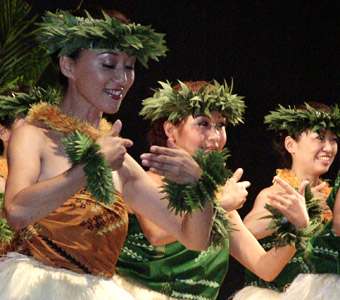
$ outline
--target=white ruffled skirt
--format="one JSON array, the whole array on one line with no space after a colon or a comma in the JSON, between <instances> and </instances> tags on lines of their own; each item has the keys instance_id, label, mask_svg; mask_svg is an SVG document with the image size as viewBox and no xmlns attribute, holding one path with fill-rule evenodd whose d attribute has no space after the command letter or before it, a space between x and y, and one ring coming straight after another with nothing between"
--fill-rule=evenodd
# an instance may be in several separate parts
<instances>
[{"instance_id":1,"label":"white ruffled skirt","mask_svg":"<svg viewBox=\"0 0 340 300\"><path fill-rule=\"evenodd\" d=\"M134 300L134 298L122 288L118 286L114 279L84 274L79 274L68 270L49 267L33 259L23 255L15 253L10 253L1 259L0 266L0 299L3 300L115 300L119 299L128 300Z\"/></svg>"},{"instance_id":2,"label":"white ruffled skirt","mask_svg":"<svg viewBox=\"0 0 340 300\"><path fill-rule=\"evenodd\" d=\"M237 300L281 300L281 293L275 291L270 289L257 287L253 286L247 286L235 293L230 299Z\"/></svg>"},{"instance_id":3,"label":"white ruffled skirt","mask_svg":"<svg viewBox=\"0 0 340 300\"><path fill-rule=\"evenodd\" d=\"M174 298L158 292L151 289L132 279L124 276L121 276L115 273L114 278L118 285L122 287L132 295L137 299L135 300L181 300L178 298Z\"/></svg>"},{"instance_id":4,"label":"white ruffled skirt","mask_svg":"<svg viewBox=\"0 0 340 300\"><path fill-rule=\"evenodd\" d=\"M333 274L300 274L292 283L288 289L283 293L279 293L269 289L249 286L244 288L236 293L231 299L236 300L340 300L340 276Z\"/></svg>"},{"instance_id":5,"label":"white ruffled skirt","mask_svg":"<svg viewBox=\"0 0 340 300\"><path fill-rule=\"evenodd\" d=\"M293 282L289 288L282 295L282 300L290 300L294 299L301 300L336 300L340 299L340 276L333 274L300 274Z\"/></svg>"}]
</instances>

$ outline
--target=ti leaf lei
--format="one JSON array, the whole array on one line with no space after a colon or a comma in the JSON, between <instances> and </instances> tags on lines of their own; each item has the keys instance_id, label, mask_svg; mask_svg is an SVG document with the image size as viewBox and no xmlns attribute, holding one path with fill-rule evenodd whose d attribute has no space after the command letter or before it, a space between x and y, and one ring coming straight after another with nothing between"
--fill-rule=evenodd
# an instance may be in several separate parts
<instances>
[{"instance_id":1,"label":"ti leaf lei","mask_svg":"<svg viewBox=\"0 0 340 300\"><path fill-rule=\"evenodd\" d=\"M279 210L268 204L265 205L265 209L267 209L271 214L260 219L271 219L271 220L266 230L274 230L272 236L274 237L273 242L275 247L283 247L287 245L290 245L294 247L298 250L305 249L307 245L307 243L311 236L321 231L323 227L322 219L320 214L322 210L319 205L320 199L313 199L313 194L312 194L310 186L307 186L305 190L306 207L310 220L308 226L304 228L298 228L289 222L283 214Z\"/></svg>"},{"instance_id":2,"label":"ti leaf lei","mask_svg":"<svg viewBox=\"0 0 340 300\"><path fill-rule=\"evenodd\" d=\"M226 159L230 156L229 151L226 147L223 151L213 151L208 153L203 149L197 149L193 157L200 166L202 171L201 178L196 185L184 185L176 183L166 178L163 179L164 182L163 189L167 196L164 198L169 200L168 209L180 215L185 214L191 214L196 209L203 210L207 203L211 203L215 210L215 215L213 221L211 240L211 244L215 247L225 245L225 239L229 238L229 232L233 230L229 219L226 214L226 211L221 207L220 207L216 198L216 193L219 189L232 174L230 170L226 168Z\"/></svg>"},{"instance_id":3,"label":"ti leaf lei","mask_svg":"<svg viewBox=\"0 0 340 300\"><path fill-rule=\"evenodd\" d=\"M10 243L11 240L13 236L13 232L11 228L8 224L6 219L2 218L0 214L0 243ZM2 208L3 207L4 193L2 192L0 192L0 212Z\"/></svg>"},{"instance_id":4,"label":"ti leaf lei","mask_svg":"<svg viewBox=\"0 0 340 300\"><path fill-rule=\"evenodd\" d=\"M103 154L98 152L101 147L94 141L102 134L110 130L110 125L104 118L101 121L98 129L85 122L75 117L64 114L59 107L45 103L40 103L32 106L28 113L28 121L32 123L40 121L54 130L68 134L62 141L68 156L73 165L85 164L84 171L87 177L87 184L86 188L96 200L101 201L105 204L109 205L115 202L116 199L114 195L115 191L111 173L112 169Z\"/></svg>"},{"instance_id":5,"label":"ti leaf lei","mask_svg":"<svg viewBox=\"0 0 340 300\"><path fill-rule=\"evenodd\" d=\"M67 11L58 10L55 14L51 12L46 12L42 22L38 23L40 29L37 36L40 41L47 49L49 54L59 51L58 56L69 55L80 49L96 49L103 50L124 51L130 56L135 55L140 62L146 67L149 58L158 61L158 56L165 56L166 48L164 38L164 34L156 33L151 27L133 23L128 25L121 23L118 19L110 17L103 11L104 20L92 18L88 12L86 18L74 16Z\"/></svg>"},{"instance_id":6,"label":"ti leaf lei","mask_svg":"<svg viewBox=\"0 0 340 300\"><path fill-rule=\"evenodd\" d=\"M211 111L218 111L226 118L228 123L235 125L243 122L243 115L246 107L242 96L238 96L237 94L232 94L233 84L229 87L225 80L223 84L219 84L215 79L213 82L202 86L198 92L191 91L185 83L178 81L182 87L181 91L174 90L169 82L158 82L163 87L156 90L153 96L142 101L143 108L140 113L145 119L149 119L153 122L158 119L163 118L167 118L170 122L175 123L181 120L186 116L190 114L195 115L205 115L212 118Z\"/></svg>"},{"instance_id":7,"label":"ti leaf lei","mask_svg":"<svg viewBox=\"0 0 340 300\"><path fill-rule=\"evenodd\" d=\"M278 109L269 113L265 118L264 124L269 124L268 129L277 131L282 130L287 130L288 134L292 135L295 133L300 134L305 131L308 130L319 133L323 130L329 130L335 134L335 135L340 136L340 114L339 110L338 105L331 107L331 113L315 109L306 103L306 110L302 110L290 107L286 108L281 105L280 104Z\"/></svg>"},{"instance_id":8,"label":"ti leaf lei","mask_svg":"<svg viewBox=\"0 0 340 300\"><path fill-rule=\"evenodd\" d=\"M0 118L7 116L8 117L13 118L25 116L33 104L36 104L41 102L53 104L58 104L61 98L60 95L60 91L57 90L50 87L46 89L39 87L32 86L28 88L28 92L15 91L16 87L12 86L13 90L9 95L0 95Z\"/></svg>"},{"instance_id":9,"label":"ti leaf lei","mask_svg":"<svg viewBox=\"0 0 340 300\"><path fill-rule=\"evenodd\" d=\"M89 136L76 130L62 139L66 153L73 165L86 164L83 168L87 178L87 184L86 188L97 201L99 200L108 205L112 204L116 201L114 184L112 178L112 170L108 162L103 154L97 152L100 150L100 146L93 141Z\"/></svg>"}]
</instances>

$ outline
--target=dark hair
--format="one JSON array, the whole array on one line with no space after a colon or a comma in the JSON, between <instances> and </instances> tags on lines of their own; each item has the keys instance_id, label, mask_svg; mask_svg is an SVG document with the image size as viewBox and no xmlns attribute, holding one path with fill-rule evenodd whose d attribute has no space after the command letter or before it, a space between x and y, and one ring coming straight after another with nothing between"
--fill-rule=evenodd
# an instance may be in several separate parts
<instances>
[{"instance_id":1,"label":"dark hair","mask_svg":"<svg viewBox=\"0 0 340 300\"><path fill-rule=\"evenodd\" d=\"M164 131L164 124L167 120L167 118L160 118L153 123L150 130L148 132L147 136L147 140L150 146L155 145L165 147L167 146L167 140L168 138ZM195 92L199 92L200 88L203 86L208 84L208 82L204 81L184 81L183 83L191 90ZM177 91L181 91L182 89L181 85L179 83L174 86L173 85L173 89ZM178 125L181 121L177 121L174 125Z\"/></svg>"},{"instance_id":2,"label":"dark hair","mask_svg":"<svg viewBox=\"0 0 340 300\"><path fill-rule=\"evenodd\" d=\"M279 156L280 160L279 158L280 163L278 167L282 168L286 168L290 169L292 166L292 157L290 153L286 150L285 145L285 139L288 135L289 137L288 131L284 130L279 130L274 137L273 142L273 147L276 153ZM313 108L318 111L322 111L328 113L332 112L331 111L330 107L324 104L316 102L308 102L307 104ZM295 133L293 135L289 135L296 141L299 141L301 134ZM305 104L303 104L298 106L297 105L296 109L304 111L308 109L307 108Z\"/></svg>"},{"instance_id":3,"label":"dark hair","mask_svg":"<svg viewBox=\"0 0 340 300\"><path fill-rule=\"evenodd\" d=\"M123 14L118 11L111 9L97 7L91 6L83 6L82 8L74 11L69 11L73 16L87 18L86 11L95 19L104 20L103 12L109 16L109 17L118 19L122 23L128 25L130 22ZM59 50L51 55L52 61L54 65L59 72L59 81L64 91L68 88L68 78L62 74L59 68ZM73 54L68 55L71 59L76 60L80 57L81 49L79 49L72 53Z\"/></svg>"}]
</instances>

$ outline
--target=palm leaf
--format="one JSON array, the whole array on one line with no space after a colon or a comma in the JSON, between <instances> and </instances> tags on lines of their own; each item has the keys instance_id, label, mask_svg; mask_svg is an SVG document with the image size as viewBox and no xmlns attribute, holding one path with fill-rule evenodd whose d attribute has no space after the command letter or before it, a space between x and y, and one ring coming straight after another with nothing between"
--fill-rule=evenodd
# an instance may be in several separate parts
<instances>
[{"instance_id":1,"label":"palm leaf","mask_svg":"<svg viewBox=\"0 0 340 300\"><path fill-rule=\"evenodd\" d=\"M44 52L35 39L37 29L34 25L37 16L33 14L29 5L22 0L0 0L0 87L4 86L19 77L18 85L29 83L36 84L44 70L50 62L50 58L44 57Z\"/></svg>"}]
</instances>

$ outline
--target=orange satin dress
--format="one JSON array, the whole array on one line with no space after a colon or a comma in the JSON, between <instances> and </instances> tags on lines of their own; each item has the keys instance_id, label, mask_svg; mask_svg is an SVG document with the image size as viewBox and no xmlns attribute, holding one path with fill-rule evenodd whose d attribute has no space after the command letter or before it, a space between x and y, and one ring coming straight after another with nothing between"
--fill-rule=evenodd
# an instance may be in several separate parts
<instances>
[{"instance_id":1,"label":"orange satin dress","mask_svg":"<svg viewBox=\"0 0 340 300\"><path fill-rule=\"evenodd\" d=\"M45 218L26 228L17 232L10 246L10 251L21 253L33 258L48 266L67 269L79 273L112 277L115 271L115 266L128 230L128 215L127 210L120 193L116 192L117 202L111 206L107 206L100 202L96 202L84 188L55 211Z\"/></svg>"}]
</instances>

